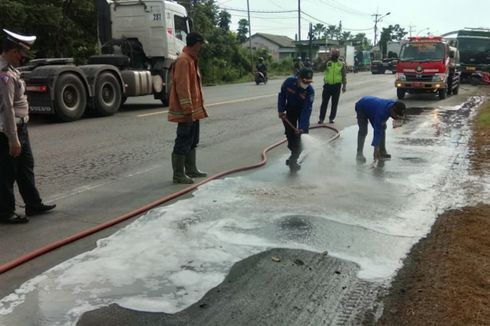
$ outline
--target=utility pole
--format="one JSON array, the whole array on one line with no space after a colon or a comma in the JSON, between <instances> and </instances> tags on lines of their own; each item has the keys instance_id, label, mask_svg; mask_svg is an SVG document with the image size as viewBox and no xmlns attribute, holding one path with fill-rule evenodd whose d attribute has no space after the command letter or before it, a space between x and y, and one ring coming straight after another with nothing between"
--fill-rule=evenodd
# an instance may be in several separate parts
<instances>
[{"instance_id":1,"label":"utility pole","mask_svg":"<svg viewBox=\"0 0 490 326\"><path fill-rule=\"evenodd\" d=\"M298 0L298 41L301 41L301 10L300 1L302 0Z\"/></svg>"},{"instance_id":2,"label":"utility pole","mask_svg":"<svg viewBox=\"0 0 490 326\"><path fill-rule=\"evenodd\" d=\"M387 14L380 14L376 13L371 15L374 17L374 24L375 22L374 29L374 44L372 45L376 46L377 44L377 23L379 22L385 17L391 14L390 13L390 12L385 13Z\"/></svg>"},{"instance_id":3,"label":"utility pole","mask_svg":"<svg viewBox=\"0 0 490 326\"><path fill-rule=\"evenodd\" d=\"M409 25L409 37L412 37L412 30L415 31L416 25Z\"/></svg>"},{"instance_id":4,"label":"utility pole","mask_svg":"<svg viewBox=\"0 0 490 326\"><path fill-rule=\"evenodd\" d=\"M251 68L251 72L253 76L254 74L254 70L253 53L252 49L251 30L251 26L250 15L249 0L247 0L247 8L249 33L249 48L250 54Z\"/></svg>"}]
</instances>

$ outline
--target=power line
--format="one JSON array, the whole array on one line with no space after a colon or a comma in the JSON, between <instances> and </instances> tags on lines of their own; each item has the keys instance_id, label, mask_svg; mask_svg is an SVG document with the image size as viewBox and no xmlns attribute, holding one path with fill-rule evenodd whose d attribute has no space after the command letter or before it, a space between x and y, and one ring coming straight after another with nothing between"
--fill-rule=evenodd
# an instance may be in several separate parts
<instances>
[{"instance_id":1,"label":"power line","mask_svg":"<svg viewBox=\"0 0 490 326\"><path fill-rule=\"evenodd\" d=\"M331 24L329 23L312 16L307 13L303 11L301 11L302 14L309 17L313 19L317 22L319 22L326 25L335 25L336 27L336 24ZM343 30L352 31L362 31L371 30L371 28L355 29L348 28L346 27L342 27Z\"/></svg>"}]
</instances>

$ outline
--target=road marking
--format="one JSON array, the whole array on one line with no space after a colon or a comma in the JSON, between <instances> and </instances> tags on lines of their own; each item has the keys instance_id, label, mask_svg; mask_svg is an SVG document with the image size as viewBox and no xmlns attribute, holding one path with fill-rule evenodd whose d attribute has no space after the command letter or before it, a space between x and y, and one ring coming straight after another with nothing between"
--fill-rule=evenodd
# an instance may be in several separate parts
<instances>
[{"instance_id":1,"label":"road marking","mask_svg":"<svg viewBox=\"0 0 490 326\"><path fill-rule=\"evenodd\" d=\"M276 95L274 94L270 95L265 95L253 97L245 98L238 99L220 102L208 104L207 103L206 107L210 107L227 104L243 102L251 100L255 100L274 96ZM156 115L163 114L168 112L168 110L163 110L165 111L161 111L144 114L137 115L137 117L144 117Z\"/></svg>"}]
</instances>

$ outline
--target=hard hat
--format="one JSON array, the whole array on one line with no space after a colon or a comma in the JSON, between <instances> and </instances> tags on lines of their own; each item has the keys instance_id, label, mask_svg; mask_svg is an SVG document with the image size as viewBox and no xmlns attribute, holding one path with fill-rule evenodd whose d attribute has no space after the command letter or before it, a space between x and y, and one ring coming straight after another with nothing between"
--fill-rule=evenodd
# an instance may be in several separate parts
<instances>
[{"instance_id":1,"label":"hard hat","mask_svg":"<svg viewBox=\"0 0 490 326\"><path fill-rule=\"evenodd\" d=\"M22 35L3 29L4 34L5 33L8 40L18 45L27 50L31 50L30 49L34 43L37 37L35 36L26 36Z\"/></svg>"}]
</instances>

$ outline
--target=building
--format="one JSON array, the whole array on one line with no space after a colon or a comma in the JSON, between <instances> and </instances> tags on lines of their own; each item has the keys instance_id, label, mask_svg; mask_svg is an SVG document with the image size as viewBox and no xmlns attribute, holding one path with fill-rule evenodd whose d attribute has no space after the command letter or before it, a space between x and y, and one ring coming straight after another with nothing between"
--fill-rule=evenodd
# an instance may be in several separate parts
<instances>
[{"instance_id":1,"label":"building","mask_svg":"<svg viewBox=\"0 0 490 326\"><path fill-rule=\"evenodd\" d=\"M288 58L293 58L296 52L295 43L292 39L286 36L263 33L256 33L251 36L251 41L252 49L254 52L260 49L267 49L271 56L274 61L282 60ZM241 45L241 46L248 49L250 44L248 40Z\"/></svg>"}]
</instances>

